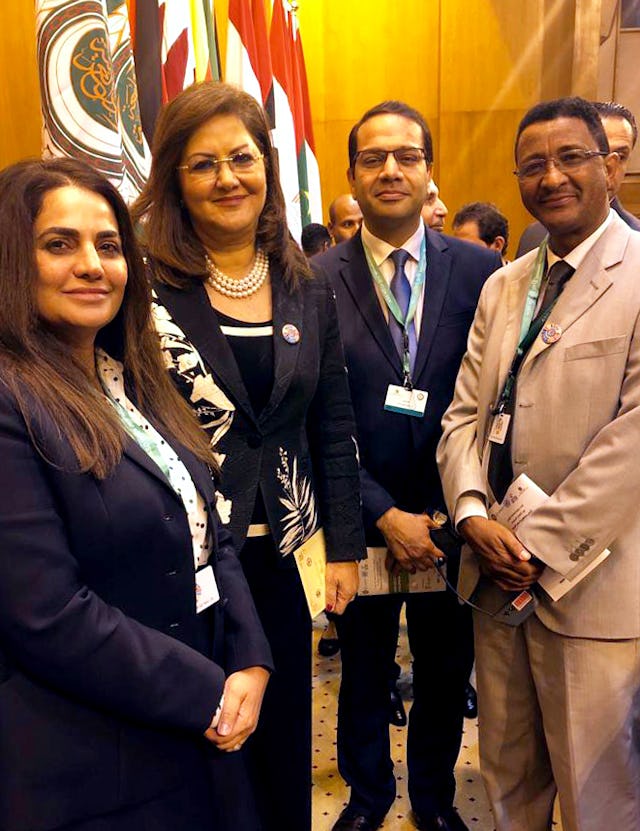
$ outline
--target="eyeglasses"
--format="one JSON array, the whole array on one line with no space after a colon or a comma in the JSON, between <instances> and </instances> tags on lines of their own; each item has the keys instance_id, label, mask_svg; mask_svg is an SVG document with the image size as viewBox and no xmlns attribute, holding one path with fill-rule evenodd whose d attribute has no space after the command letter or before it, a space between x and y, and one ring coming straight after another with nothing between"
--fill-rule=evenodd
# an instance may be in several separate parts
<instances>
[{"instance_id":1,"label":"eyeglasses","mask_svg":"<svg viewBox=\"0 0 640 831\"><path fill-rule=\"evenodd\" d=\"M382 168L386 163L388 157L391 153L399 166L403 168L408 169L415 167L426 159L426 153L424 149L419 147L403 147L392 150L376 149L367 149L356 152L353 159L353 163L367 170L376 170Z\"/></svg>"},{"instance_id":2,"label":"eyeglasses","mask_svg":"<svg viewBox=\"0 0 640 831\"><path fill-rule=\"evenodd\" d=\"M575 148L564 151L555 156L535 158L528 161L512 172L520 179L530 179L542 177L546 172L551 162L559 172L565 173L579 168L592 158L597 157L604 157L609 155L607 152Z\"/></svg>"},{"instance_id":3,"label":"eyeglasses","mask_svg":"<svg viewBox=\"0 0 640 831\"><path fill-rule=\"evenodd\" d=\"M211 156L206 156L198 157L186 164L178 166L176 170L186 170L189 175L202 180L209 179L219 174L220 164L227 163L232 172L237 174L247 173L251 171L259 160L265 157L263 154L254 155L248 152L239 152L230 156L218 158Z\"/></svg>"}]
</instances>

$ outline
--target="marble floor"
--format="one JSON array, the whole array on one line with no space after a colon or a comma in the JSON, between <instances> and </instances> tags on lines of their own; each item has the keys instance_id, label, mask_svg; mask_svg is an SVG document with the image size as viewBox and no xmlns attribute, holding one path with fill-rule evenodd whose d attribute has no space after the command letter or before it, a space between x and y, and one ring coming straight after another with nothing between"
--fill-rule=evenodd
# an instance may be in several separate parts
<instances>
[{"instance_id":1,"label":"marble floor","mask_svg":"<svg viewBox=\"0 0 640 831\"><path fill-rule=\"evenodd\" d=\"M314 629L313 712L314 736L313 759L313 831L329 831L346 802L349 792L337 771L336 748L336 710L341 666L339 654L328 659L317 654L317 642L324 627L323 615ZM456 806L471 831L494 831L494 825L479 772L477 740L477 721L465 720L463 744L456 769L458 787ZM390 727L398 789L395 807L388 814L382 827L386 831L413 831L406 785L405 728ZM405 629L402 625L397 657L403 671L400 682L405 701L409 694L402 682L409 677L410 659ZM561 831L560 823L554 823L554 831Z\"/></svg>"}]
</instances>

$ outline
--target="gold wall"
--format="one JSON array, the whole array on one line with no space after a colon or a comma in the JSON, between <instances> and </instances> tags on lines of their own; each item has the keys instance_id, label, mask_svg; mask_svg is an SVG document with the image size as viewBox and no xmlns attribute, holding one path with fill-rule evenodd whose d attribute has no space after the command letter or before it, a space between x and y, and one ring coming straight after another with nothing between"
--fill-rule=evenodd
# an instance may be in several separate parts
<instances>
[{"instance_id":1,"label":"gold wall","mask_svg":"<svg viewBox=\"0 0 640 831\"><path fill-rule=\"evenodd\" d=\"M0 168L21 158L40 155L41 137L41 124L39 90L36 56L34 0L4 0L0 5Z\"/></svg>"},{"instance_id":2,"label":"gold wall","mask_svg":"<svg viewBox=\"0 0 640 831\"><path fill-rule=\"evenodd\" d=\"M515 128L524 111L538 100L576 92L594 97L597 89L597 53L601 0L405 0L401 5L383 0L297 0L309 79L317 152L323 186L324 206L346 189L347 137L350 127L369 106L389 97L404 99L424 113L433 131L435 150L435 177L451 213L469 200L493 200L511 220L512 253L520 232L529 220L520 203L513 168L512 148ZM38 155L40 148L40 110L35 48L34 0L5 0L0 5L0 116L0 166L28 155ZM215 0L221 50L224 58L228 0Z\"/></svg>"}]
</instances>

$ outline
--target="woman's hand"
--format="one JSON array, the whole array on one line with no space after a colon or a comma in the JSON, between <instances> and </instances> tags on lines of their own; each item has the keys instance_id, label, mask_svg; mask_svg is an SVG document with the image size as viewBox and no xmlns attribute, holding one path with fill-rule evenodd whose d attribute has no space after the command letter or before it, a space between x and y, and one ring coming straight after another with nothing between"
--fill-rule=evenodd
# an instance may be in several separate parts
<instances>
[{"instance_id":1,"label":"woman's hand","mask_svg":"<svg viewBox=\"0 0 640 831\"><path fill-rule=\"evenodd\" d=\"M326 611L342 614L351 600L356 596L359 580L358 563L353 561L346 562L327 562L325 582L326 592Z\"/></svg>"},{"instance_id":2,"label":"woman's hand","mask_svg":"<svg viewBox=\"0 0 640 831\"><path fill-rule=\"evenodd\" d=\"M219 718L214 720L204 736L221 750L226 751L239 750L250 735L256 729L263 697L270 673L258 665L233 673L227 677L223 691L224 701Z\"/></svg>"}]
</instances>

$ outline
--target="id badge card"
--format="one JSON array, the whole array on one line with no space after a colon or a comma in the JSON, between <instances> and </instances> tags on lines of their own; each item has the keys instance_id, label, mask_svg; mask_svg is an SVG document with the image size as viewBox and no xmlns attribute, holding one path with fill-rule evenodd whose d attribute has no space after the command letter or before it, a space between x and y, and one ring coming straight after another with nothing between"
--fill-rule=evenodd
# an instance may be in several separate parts
<instances>
[{"instance_id":1,"label":"id badge card","mask_svg":"<svg viewBox=\"0 0 640 831\"><path fill-rule=\"evenodd\" d=\"M384 410L394 412L419 418L423 417L425 410L428 397L428 392L414 388L408 389L402 386L390 384L386 396L384 406Z\"/></svg>"},{"instance_id":2,"label":"id badge card","mask_svg":"<svg viewBox=\"0 0 640 831\"><path fill-rule=\"evenodd\" d=\"M195 576L196 580L195 590L196 594L196 610L198 614L215 604L220 597L212 566L209 565L197 571Z\"/></svg>"},{"instance_id":3,"label":"id badge card","mask_svg":"<svg viewBox=\"0 0 640 831\"><path fill-rule=\"evenodd\" d=\"M489 441L495 444L504 444L507 436L511 414L502 412L495 415L492 422L491 430L489 436Z\"/></svg>"}]
</instances>

